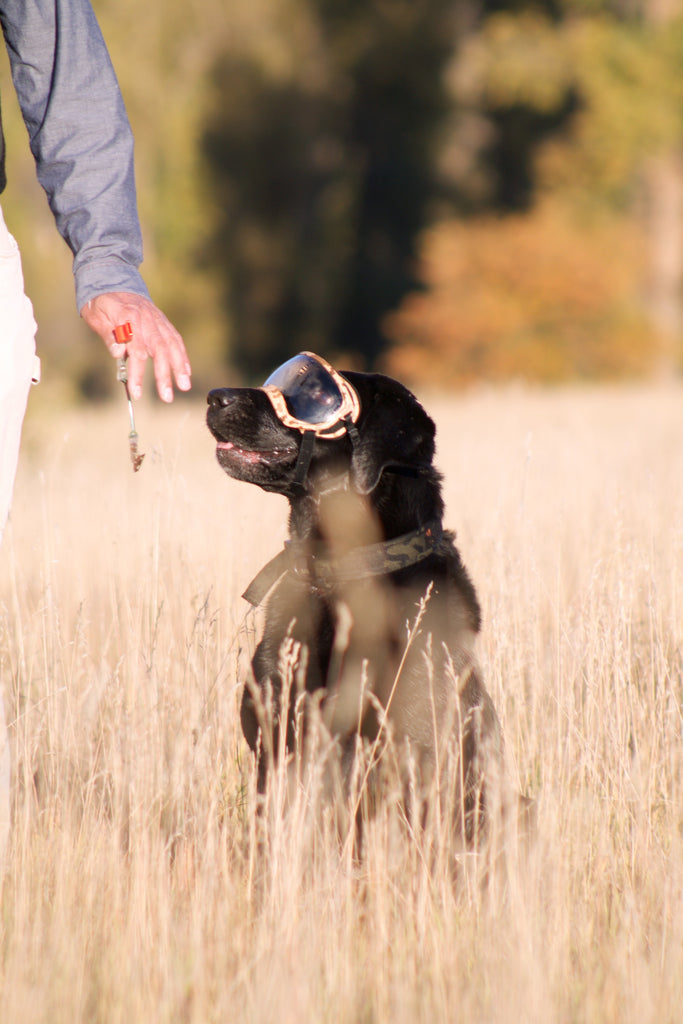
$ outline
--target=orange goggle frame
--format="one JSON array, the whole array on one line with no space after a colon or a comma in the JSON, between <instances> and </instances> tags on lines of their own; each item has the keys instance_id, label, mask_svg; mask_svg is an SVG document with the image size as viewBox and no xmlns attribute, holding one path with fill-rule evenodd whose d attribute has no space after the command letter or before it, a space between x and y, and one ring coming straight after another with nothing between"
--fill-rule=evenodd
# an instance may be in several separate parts
<instances>
[{"instance_id":1,"label":"orange goggle frame","mask_svg":"<svg viewBox=\"0 0 683 1024\"><path fill-rule=\"evenodd\" d=\"M261 389L267 394L277 416L285 426L326 439L335 439L341 437L347 429L348 422L355 424L360 414L360 402L356 392L349 382L321 357L312 352L302 352L285 363L271 374Z\"/></svg>"}]
</instances>

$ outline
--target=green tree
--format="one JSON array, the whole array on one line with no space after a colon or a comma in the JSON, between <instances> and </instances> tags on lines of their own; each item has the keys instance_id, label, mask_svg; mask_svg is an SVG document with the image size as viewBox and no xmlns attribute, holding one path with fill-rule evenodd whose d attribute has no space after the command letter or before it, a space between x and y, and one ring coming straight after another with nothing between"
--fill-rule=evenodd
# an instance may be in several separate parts
<instances>
[{"instance_id":1,"label":"green tree","mask_svg":"<svg viewBox=\"0 0 683 1024\"><path fill-rule=\"evenodd\" d=\"M209 69L223 45L225 31L237 35L236 15L231 21L221 0L206 0L193 6L174 0L152 0L142 5L131 0L92 0L119 79L135 136L138 195L145 251L142 272L154 298L184 334L193 363L197 387L216 380L216 372L225 356L225 326L218 300L218 289L210 268L199 266L198 258L210 230L212 211L207 201L198 139L205 104ZM110 357L78 318L70 269L72 256L58 236L44 196L37 183L25 131L11 83L7 58L0 55L0 84L8 153L9 184L3 199L5 215L21 246L27 288L36 312L39 351L44 363L43 387L62 392L68 401L81 392L97 399L117 388Z\"/></svg>"},{"instance_id":2,"label":"green tree","mask_svg":"<svg viewBox=\"0 0 683 1024\"><path fill-rule=\"evenodd\" d=\"M212 171L215 207L221 210L210 256L224 268L226 307L232 322L235 354L244 370L260 376L286 354L307 346L329 353L343 349L367 365L373 362L386 344L380 321L417 283L414 272L417 236L428 221L436 192L435 149L439 128L449 106L443 75L454 45L454 0L314 0L291 2L273 4L271 29L261 24L250 48L237 54L232 48L218 61L215 72L213 112L207 123L205 150Z\"/></svg>"},{"instance_id":3,"label":"green tree","mask_svg":"<svg viewBox=\"0 0 683 1024\"><path fill-rule=\"evenodd\" d=\"M471 240L461 239L466 248L517 244L515 239L532 234L537 256L516 268L515 318L492 333L491 305L501 296L493 254L483 260L480 298L490 306L476 315L480 339L450 328L440 339L426 326L440 321L428 303L448 309L448 288L459 289L461 277L445 286L434 265L434 252L449 248L429 234L424 249L427 296L406 302L388 329L405 351L393 362L420 367L420 337L444 352L446 336L459 337L449 361L474 360L469 367L461 365L456 375L468 377L484 364L492 375L544 377L630 372L651 368L670 373L680 357L683 254L683 181L681 151L683 132L683 20L678 0L653 13L654 4L626 5L568 0L545 10L526 4L492 5L459 48L448 73L453 96L453 125L441 160L469 204ZM582 239L585 263L596 276L593 292L605 296L602 312L568 302L572 289L556 290L554 313L548 306L538 273L542 264L572 273L559 239L576 249ZM487 211L526 213L530 223L500 221L498 231L479 231L476 218ZM552 218L561 214L580 229L574 240L557 229ZM636 250L618 239L638 238ZM457 230L448 224L441 229L445 237ZM467 308L472 313L472 292L467 292ZM604 248L608 236L613 240L612 252ZM525 342L543 337L543 346ZM509 351L494 354L496 345Z\"/></svg>"}]
</instances>

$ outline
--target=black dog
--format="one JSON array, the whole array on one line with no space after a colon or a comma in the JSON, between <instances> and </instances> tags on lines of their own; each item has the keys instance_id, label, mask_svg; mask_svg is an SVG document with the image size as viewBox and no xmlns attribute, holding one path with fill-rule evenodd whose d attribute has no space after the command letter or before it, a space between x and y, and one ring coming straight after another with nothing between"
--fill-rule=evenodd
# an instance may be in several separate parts
<instances>
[{"instance_id":1,"label":"black dog","mask_svg":"<svg viewBox=\"0 0 683 1024\"><path fill-rule=\"evenodd\" d=\"M497 716L473 658L473 644L480 627L480 610L474 588L450 534L442 528L443 503L438 472L433 467L435 425L415 398L403 385L383 375L336 371L317 356L303 352L275 372L263 388L220 389L209 392L207 424L217 441L217 461L230 476L286 496L290 504L290 542L251 584L244 596L256 605L271 591L266 607L264 631L252 662L254 678L245 688L240 712L244 735L259 759L259 789L264 792L269 764L276 755L279 735L294 749L296 689L282 708L281 651L286 640L293 646L297 685L313 698L330 733L337 738L343 762L348 763L359 737L374 740L388 734L399 749L411 750L425 788L454 752L457 762L456 825L471 843L486 830L500 777L502 743ZM263 710L270 700L273 711L268 727ZM287 716L287 730L278 727L283 715Z\"/></svg>"}]
</instances>

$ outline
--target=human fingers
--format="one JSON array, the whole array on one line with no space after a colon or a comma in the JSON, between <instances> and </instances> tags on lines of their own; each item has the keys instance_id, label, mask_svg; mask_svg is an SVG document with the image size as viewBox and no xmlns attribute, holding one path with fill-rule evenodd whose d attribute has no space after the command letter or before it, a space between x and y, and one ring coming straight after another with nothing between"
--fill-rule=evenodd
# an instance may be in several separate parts
<instances>
[{"instance_id":1,"label":"human fingers","mask_svg":"<svg viewBox=\"0 0 683 1024\"><path fill-rule=\"evenodd\" d=\"M157 389L162 400L169 402L173 400L173 380L181 391L188 391L191 386L191 367L182 337L162 312L146 297L130 293L106 293L93 299L82 308L81 314L88 326L101 336L113 357L119 357L127 353L130 358L128 373L131 394L138 399L141 395L145 363L149 357L153 360ZM126 324L130 325L130 337L124 345L117 339L115 330Z\"/></svg>"},{"instance_id":2,"label":"human fingers","mask_svg":"<svg viewBox=\"0 0 683 1024\"><path fill-rule=\"evenodd\" d=\"M132 336L126 347L129 358L128 371L129 387L132 395L137 398L141 395L146 361L152 358L154 375L159 396L164 402L171 402L173 398L173 380L181 390L189 390L191 385L189 364L182 339L177 331L160 310L151 305L139 311L136 328L131 320Z\"/></svg>"}]
</instances>

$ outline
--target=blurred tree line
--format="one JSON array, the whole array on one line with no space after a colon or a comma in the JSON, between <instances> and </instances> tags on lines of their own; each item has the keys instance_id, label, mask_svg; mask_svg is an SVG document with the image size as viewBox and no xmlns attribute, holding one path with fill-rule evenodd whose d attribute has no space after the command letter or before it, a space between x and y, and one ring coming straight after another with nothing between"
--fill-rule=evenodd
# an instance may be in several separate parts
<instances>
[{"instance_id":1,"label":"blurred tree line","mask_svg":"<svg viewBox=\"0 0 683 1024\"><path fill-rule=\"evenodd\" d=\"M213 0L94 0L136 135L139 202L145 240L144 274L155 299L184 332L200 387L231 375L256 382L291 353L307 347L361 366L384 367L414 381L454 382L521 377L543 380L673 371L680 357L682 249L683 17L679 0L252 0L246 5ZM11 182L3 200L6 217L22 246L27 284L36 306L43 359L94 396L111 387L112 367L74 315L69 253L57 238L34 176L4 63L1 83Z\"/></svg>"}]
</instances>

